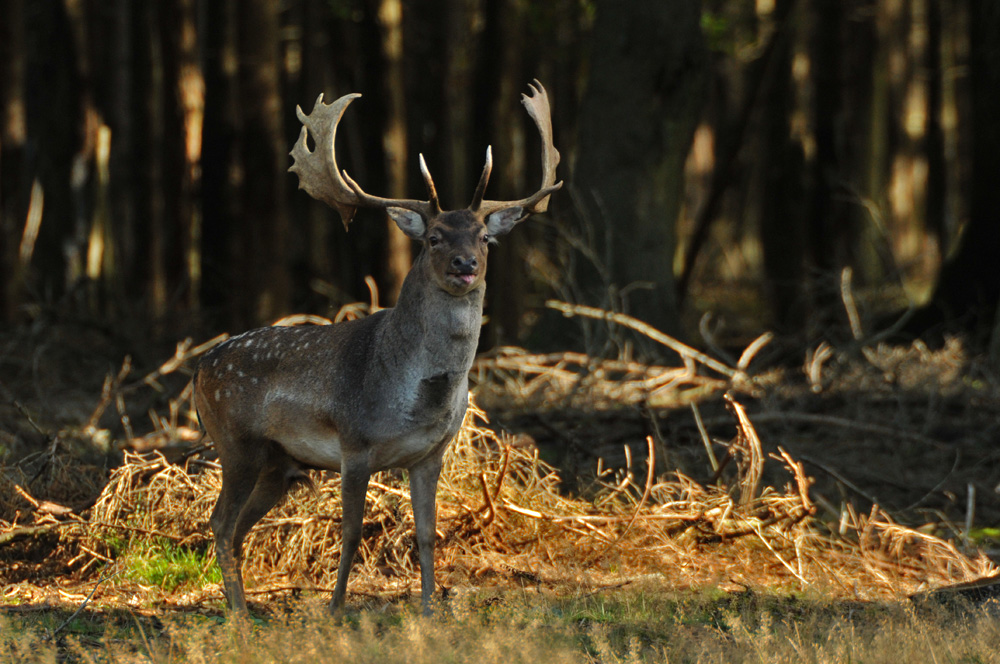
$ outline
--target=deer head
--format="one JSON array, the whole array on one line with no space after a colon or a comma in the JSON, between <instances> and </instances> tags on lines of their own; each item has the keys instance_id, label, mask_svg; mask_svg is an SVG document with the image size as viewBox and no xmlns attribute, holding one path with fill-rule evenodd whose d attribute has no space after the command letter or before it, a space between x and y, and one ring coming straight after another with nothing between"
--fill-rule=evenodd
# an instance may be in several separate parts
<instances>
[{"instance_id":1,"label":"deer head","mask_svg":"<svg viewBox=\"0 0 1000 664\"><path fill-rule=\"evenodd\" d=\"M563 185L555 182L555 171L561 157L553 144L549 101L544 87L536 80L530 87L532 95L522 95L522 102L538 128L542 139L543 178L540 189L527 198L511 201L483 200L492 169L492 151L487 147L485 164L470 205L462 210L446 211L441 208L432 177L422 154L419 158L420 169L428 190L428 200L390 199L367 194L347 173L338 167L335 146L337 126L347 106L361 94L345 95L331 104L323 104L323 93L318 96L311 114L307 115L297 106L297 116L304 126L290 154L295 162L288 170L299 175L299 188L338 210L347 230L358 207L383 208L407 236L421 243L430 266L431 277L443 291L460 296L481 286L485 277L487 248L491 239L506 234L517 224L532 214L545 211L551 194ZM308 149L309 134L314 138L315 151Z\"/></svg>"}]
</instances>

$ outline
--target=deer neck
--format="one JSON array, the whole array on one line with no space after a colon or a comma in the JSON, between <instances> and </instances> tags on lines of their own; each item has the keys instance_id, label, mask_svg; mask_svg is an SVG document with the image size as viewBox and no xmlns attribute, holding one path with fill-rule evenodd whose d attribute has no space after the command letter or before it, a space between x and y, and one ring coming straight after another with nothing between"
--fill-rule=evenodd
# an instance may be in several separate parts
<instances>
[{"instance_id":1,"label":"deer neck","mask_svg":"<svg viewBox=\"0 0 1000 664\"><path fill-rule=\"evenodd\" d=\"M381 347L386 353L389 363L398 366L403 365L427 376L456 372L467 372L471 366L477 348L481 324L485 288L481 286L462 296L455 296L441 289L431 275L429 262L421 252L403 283L396 306L388 312Z\"/></svg>"}]
</instances>

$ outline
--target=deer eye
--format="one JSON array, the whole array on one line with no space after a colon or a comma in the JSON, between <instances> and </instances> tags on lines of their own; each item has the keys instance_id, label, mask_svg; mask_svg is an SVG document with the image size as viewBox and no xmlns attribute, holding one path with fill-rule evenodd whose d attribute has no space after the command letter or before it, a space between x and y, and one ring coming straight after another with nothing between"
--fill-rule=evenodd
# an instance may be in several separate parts
<instances>
[{"instance_id":1,"label":"deer eye","mask_svg":"<svg viewBox=\"0 0 1000 664\"><path fill-rule=\"evenodd\" d=\"M481 239L482 244L486 244L489 242L490 238L489 234L484 234Z\"/></svg>"},{"instance_id":2,"label":"deer eye","mask_svg":"<svg viewBox=\"0 0 1000 664\"><path fill-rule=\"evenodd\" d=\"M440 238L435 235L431 235L428 239L430 246L433 247L437 246L440 242Z\"/></svg>"}]
</instances>

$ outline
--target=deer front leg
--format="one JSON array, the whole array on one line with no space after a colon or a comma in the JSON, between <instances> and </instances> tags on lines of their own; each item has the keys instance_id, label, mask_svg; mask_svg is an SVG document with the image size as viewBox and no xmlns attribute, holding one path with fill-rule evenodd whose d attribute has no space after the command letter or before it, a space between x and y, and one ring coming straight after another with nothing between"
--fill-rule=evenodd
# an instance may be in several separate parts
<instances>
[{"instance_id":1,"label":"deer front leg","mask_svg":"<svg viewBox=\"0 0 1000 664\"><path fill-rule=\"evenodd\" d=\"M442 465L442 454L436 453L410 469L410 479L411 499L414 516L421 573L421 604L424 615L431 615L431 599L435 588L434 565L434 555L436 532L436 489Z\"/></svg>"},{"instance_id":2,"label":"deer front leg","mask_svg":"<svg viewBox=\"0 0 1000 664\"><path fill-rule=\"evenodd\" d=\"M337 580L330 604L330 612L337 613L343 608L346 594L346 587L353 560L361 540L366 495L371 473L367 459L344 458L341 470L343 515L342 516L342 541L341 558L339 563Z\"/></svg>"}]
</instances>

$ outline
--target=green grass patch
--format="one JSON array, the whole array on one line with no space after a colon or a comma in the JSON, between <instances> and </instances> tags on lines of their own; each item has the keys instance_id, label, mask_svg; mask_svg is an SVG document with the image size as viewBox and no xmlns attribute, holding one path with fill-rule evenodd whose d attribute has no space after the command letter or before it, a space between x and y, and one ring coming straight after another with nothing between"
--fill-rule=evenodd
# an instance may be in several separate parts
<instances>
[{"instance_id":1,"label":"green grass patch","mask_svg":"<svg viewBox=\"0 0 1000 664\"><path fill-rule=\"evenodd\" d=\"M213 558L198 550L180 546L163 538L157 540L137 542L121 553L119 558L124 577L147 586L156 587L168 592L201 587L208 583L221 583L221 574Z\"/></svg>"}]
</instances>

